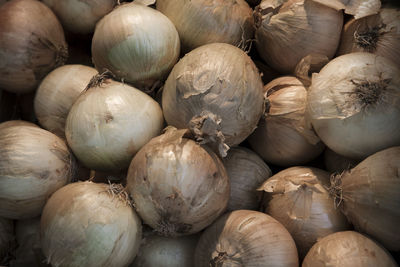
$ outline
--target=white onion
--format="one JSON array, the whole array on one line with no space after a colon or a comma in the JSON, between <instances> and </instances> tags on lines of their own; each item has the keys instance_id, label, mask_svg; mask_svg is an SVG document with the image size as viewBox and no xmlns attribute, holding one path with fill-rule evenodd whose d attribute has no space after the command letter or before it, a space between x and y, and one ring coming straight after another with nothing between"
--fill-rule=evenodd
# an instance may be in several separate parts
<instances>
[{"instance_id":1,"label":"white onion","mask_svg":"<svg viewBox=\"0 0 400 267\"><path fill-rule=\"evenodd\" d=\"M386 58L368 53L359 52L344 55L336 58L328 63L318 74L313 75L312 84L309 90L307 112L311 122L317 134L326 145L335 152L346 157L356 159L362 159L380 150L396 145L400 145L400 88L400 68Z\"/></svg>"},{"instance_id":2,"label":"white onion","mask_svg":"<svg viewBox=\"0 0 400 267\"><path fill-rule=\"evenodd\" d=\"M92 182L78 182L67 185L53 194L46 204L41 219L41 243L43 252L47 259L47 263L53 266L66 266L70 267L95 266L127 266L131 263L138 252L142 233L142 229L140 220L130 205L122 186L91 183Z\"/></svg>"},{"instance_id":3,"label":"white onion","mask_svg":"<svg viewBox=\"0 0 400 267\"><path fill-rule=\"evenodd\" d=\"M0 216L0 264L2 264L4 259L8 256L6 255L11 252L12 243L14 242L14 238L15 238L13 233L14 231L14 226L13 221L8 219L2 218Z\"/></svg>"},{"instance_id":4,"label":"white onion","mask_svg":"<svg viewBox=\"0 0 400 267\"><path fill-rule=\"evenodd\" d=\"M356 166L359 162L358 160L350 159L342 156L336 153L327 147L326 149L323 155L324 155L324 163L327 170L332 173L342 173L342 172L350 169Z\"/></svg>"}]
</instances>

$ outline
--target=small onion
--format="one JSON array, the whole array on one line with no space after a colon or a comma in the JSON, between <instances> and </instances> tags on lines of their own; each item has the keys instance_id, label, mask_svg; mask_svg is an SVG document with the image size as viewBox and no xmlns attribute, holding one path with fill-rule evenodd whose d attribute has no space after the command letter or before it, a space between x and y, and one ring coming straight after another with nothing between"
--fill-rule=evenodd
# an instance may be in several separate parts
<instances>
[{"instance_id":1,"label":"small onion","mask_svg":"<svg viewBox=\"0 0 400 267\"><path fill-rule=\"evenodd\" d=\"M25 93L34 90L43 77L50 71L65 62L68 53L63 30L61 25L52 11L45 5L39 1L33 0L13 0L0 6L0 87L11 92L18 93Z\"/></svg>"},{"instance_id":2,"label":"small onion","mask_svg":"<svg viewBox=\"0 0 400 267\"><path fill-rule=\"evenodd\" d=\"M359 162L358 160L350 159L342 156L336 153L327 147L324 153L324 163L327 170L332 173L342 173L342 172L350 169L356 166Z\"/></svg>"},{"instance_id":3,"label":"small onion","mask_svg":"<svg viewBox=\"0 0 400 267\"><path fill-rule=\"evenodd\" d=\"M0 127L0 216L6 218L17 219L32 218L39 215L48 197L55 191L66 184L72 179L74 168L74 161L73 157L64 141L55 135L38 127L19 125L20 126Z\"/></svg>"},{"instance_id":4,"label":"small onion","mask_svg":"<svg viewBox=\"0 0 400 267\"><path fill-rule=\"evenodd\" d=\"M177 130L173 128L169 128L166 133L153 139L142 148L134 157L128 170L127 187L134 201L136 209L143 221L163 236L177 236L194 234L211 224L226 208L229 198L229 179L222 162L212 151L197 144L193 141L184 137L186 130Z\"/></svg>"},{"instance_id":5,"label":"small onion","mask_svg":"<svg viewBox=\"0 0 400 267\"><path fill-rule=\"evenodd\" d=\"M225 155L228 147L236 145L243 141L254 130L263 111L263 87L260 75L255 65L245 52L229 44L215 43L202 46L190 52L175 65L167 80L163 90L162 101L162 106L167 123L178 128L190 128L195 135L197 140L203 143L218 143L220 154Z\"/></svg>"},{"instance_id":6,"label":"small onion","mask_svg":"<svg viewBox=\"0 0 400 267\"><path fill-rule=\"evenodd\" d=\"M305 121L305 114L307 98L307 91L303 84L295 77L282 77L276 79L264 86L264 95L268 102L265 115L259 122L258 127L248 139L251 146L266 162L281 166L292 166L305 163L313 159L323 152L324 145Z\"/></svg>"},{"instance_id":7,"label":"small onion","mask_svg":"<svg viewBox=\"0 0 400 267\"><path fill-rule=\"evenodd\" d=\"M121 186L91 183L92 182L78 182L67 185L53 194L46 204L41 219L41 243L43 252L47 259L47 262L54 266L80 267L85 266L127 266L131 263L138 252L142 233L142 228L140 220L129 204L128 196Z\"/></svg>"},{"instance_id":8,"label":"small onion","mask_svg":"<svg viewBox=\"0 0 400 267\"><path fill-rule=\"evenodd\" d=\"M79 65L65 65L50 72L43 80L37 90L34 100L34 111L38 120L42 127L55 134L61 137L65 137L65 122L71 107L88 84L92 77L96 75L97 73L96 69L87 66Z\"/></svg>"},{"instance_id":9,"label":"small onion","mask_svg":"<svg viewBox=\"0 0 400 267\"><path fill-rule=\"evenodd\" d=\"M317 134L326 145L335 152L346 157L356 159L362 159L380 150L396 145L400 145L400 87L400 68L386 58L368 53L359 52L344 55L336 58L328 63L319 73L313 75L312 84L308 93L308 103L307 110L308 116Z\"/></svg>"},{"instance_id":10,"label":"small onion","mask_svg":"<svg viewBox=\"0 0 400 267\"><path fill-rule=\"evenodd\" d=\"M8 219L2 218L0 216L0 264L2 264L3 260L3 258L4 260L9 252L10 252L12 245L11 245L14 241L14 236L13 234L14 230L14 226L13 221Z\"/></svg>"},{"instance_id":11,"label":"small onion","mask_svg":"<svg viewBox=\"0 0 400 267\"><path fill-rule=\"evenodd\" d=\"M354 226L358 230L367 234L381 243L389 250L400 251L400 230L399 226L400 218L400 145L375 153L364 160L355 167L341 175L337 175L332 178L330 192L335 198L335 202Z\"/></svg>"},{"instance_id":12,"label":"small onion","mask_svg":"<svg viewBox=\"0 0 400 267\"><path fill-rule=\"evenodd\" d=\"M156 82L164 80L178 59L180 50L180 44L178 32L172 22L164 15L160 12L144 5L133 3L127 3L116 8L97 23L92 42L92 49L93 61L97 69L101 72L108 69L119 78L132 83L137 87L147 89L153 86Z\"/></svg>"},{"instance_id":13,"label":"small onion","mask_svg":"<svg viewBox=\"0 0 400 267\"><path fill-rule=\"evenodd\" d=\"M298 259L296 246L291 236L285 228L277 221L268 215L257 211L241 210L237 210L222 216L208 228L201 236L196 248L195 257L195 267L223 266L252 266L256 267L273 266L285 267L288 266L298 267Z\"/></svg>"},{"instance_id":14,"label":"small onion","mask_svg":"<svg viewBox=\"0 0 400 267\"><path fill-rule=\"evenodd\" d=\"M230 149L227 155L223 160L229 179L231 187L231 191L227 209L229 211L244 209L251 210L258 210L260 205L261 195L257 190L264 181L272 175L272 172L265 162L256 154L252 151L243 147L235 147Z\"/></svg>"},{"instance_id":15,"label":"small onion","mask_svg":"<svg viewBox=\"0 0 400 267\"><path fill-rule=\"evenodd\" d=\"M137 89L128 85L98 76L91 83L88 90L81 94L71 108L66 121L65 132L68 144L78 159L87 167L91 169L103 171L118 171L126 169L136 152L153 137L158 135L161 131L163 126L163 116L162 111L158 103L149 96Z\"/></svg>"},{"instance_id":16,"label":"small onion","mask_svg":"<svg viewBox=\"0 0 400 267\"><path fill-rule=\"evenodd\" d=\"M311 53L316 53L325 55L329 58L333 58L339 43L341 30L343 25L343 13L324 4L306 0L287 0L283 1L269 0L263 0L260 5L256 8L256 47L260 57L274 68L282 73L292 73L300 60Z\"/></svg>"},{"instance_id":17,"label":"small onion","mask_svg":"<svg viewBox=\"0 0 400 267\"><path fill-rule=\"evenodd\" d=\"M398 266L390 254L381 246L369 238L359 233L352 231L345 231L329 235L318 241L310 250L302 263L302 267L323 267L327 266L334 267L374 267L379 266L392 267L396 267Z\"/></svg>"},{"instance_id":18,"label":"small onion","mask_svg":"<svg viewBox=\"0 0 400 267\"><path fill-rule=\"evenodd\" d=\"M284 170L276 174L263 183L260 189L266 192L264 207L264 211L280 222L289 232L292 236L297 246L300 258L304 258L309 249L321 238L335 232L347 230L350 226L345 216L332 205L332 200L328 192L324 187L329 185L329 173L316 168L302 167L293 167Z\"/></svg>"},{"instance_id":19,"label":"small onion","mask_svg":"<svg viewBox=\"0 0 400 267\"><path fill-rule=\"evenodd\" d=\"M245 49L250 44L250 40L254 34L254 28L253 11L244 0L198 0L194 1L188 0L157 0L157 9L167 16L173 22L177 29L181 42L183 51L188 52L200 46L211 43L228 43Z\"/></svg>"}]
</instances>

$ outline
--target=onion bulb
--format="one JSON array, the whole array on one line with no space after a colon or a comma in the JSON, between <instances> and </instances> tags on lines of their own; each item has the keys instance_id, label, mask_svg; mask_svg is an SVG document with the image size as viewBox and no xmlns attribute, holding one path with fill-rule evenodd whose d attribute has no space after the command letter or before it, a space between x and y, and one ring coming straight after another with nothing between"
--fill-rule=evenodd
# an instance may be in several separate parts
<instances>
[{"instance_id":1,"label":"onion bulb","mask_svg":"<svg viewBox=\"0 0 400 267\"><path fill-rule=\"evenodd\" d=\"M93 68L81 65L65 65L50 72L43 80L37 90L34 100L34 111L38 120L42 127L55 134L61 137L65 137L65 122L71 107L76 100L88 84L92 77L96 75L97 71Z\"/></svg>"},{"instance_id":2,"label":"onion bulb","mask_svg":"<svg viewBox=\"0 0 400 267\"><path fill-rule=\"evenodd\" d=\"M230 149L227 156L223 160L229 179L231 187L230 196L227 209L229 211L244 209L251 210L258 210L260 205L261 195L257 190L264 181L272 175L272 172L265 162L256 154L252 151L243 147L235 147Z\"/></svg>"},{"instance_id":3,"label":"onion bulb","mask_svg":"<svg viewBox=\"0 0 400 267\"><path fill-rule=\"evenodd\" d=\"M73 157L64 141L55 135L43 129L36 127L21 125L0 128L0 217L15 219L19 219L32 218L39 215L48 197L59 188L71 181L74 170L74 161Z\"/></svg>"},{"instance_id":4,"label":"onion bulb","mask_svg":"<svg viewBox=\"0 0 400 267\"><path fill-rule=\"evenodd\" d=\"M359 162L358 160L350 159L342 156L336 153L327 147L326 149L323 155L324 155L324 163L327 170L332 173L341 173L346 170L348 170L356 166Z\"/></svg>"},{"instance_id":5,"label":"onion bulb","mask_svg":"<svg viewBox=\"0 0 400 267\"><path fill-rule=\"evenodd\" d=\"M254 26L253 11L244 0L198 0L194 1L188 0L157 0L156 7L173 22L178 31L182 46L183 52L188 52L200 46L211 43L228 43L245 49L249 46L254 34Z\"/></svg>"},{"instance_id":6,"label":"onion bulb","mask_svg":"<svg viewBox=\"0 0 400 267\"><path fill-rule=\"evenodd\" d=\"M323 267L327 266L334 267L374 267L378 266L393 267L398 266L390 254L382 247L368 237L354 231L345 231L332 234L321 239L311 248L303 262L302 267Z\"/></svg>"},{"instance_id":7,"label":"onion bulb","mask_svg":"<svg viewBox=\"0 0 400 267\"><path fill-rule=\"evenodd\" d=\"M26 93L34 90L45 75L50 71L58 66L62 65L66 60L68 53L64 35L63 28L54 14L48 7L39 1L33 0L12 0L0 6L0 87L8 91L15 93Z\"/></svg>"},{"instance_id":8,"label":"onion bulb","mask_svg":"<svg viewBox=\"0 0 400 267\"><path fill-rule=\"evenodd\" d=\"M313 75L312 84L308 93L308 105L307 110L308 116L317 134L326 145L335 152L346 157L356 159L362 159L380 150L396 145L400 145L400 87L400 68L386 58L368 53L359 52L344 55L336 58L328 63L318 74Z\"/></svg>"},{"instance_id":9,"label":"onion bulb","mask_svg":"<svg viewBox=\"0 0 400 267\"><path fill-rule=\"evenodd\" d=\"M339 43L341 30L343 25L343 15L342 11L314 1L298 0L286 0L282 1L270 0L264 0L256 8L255 12L256 20L256 47L261 58L274 68L282 73L288 74L293 72L296 66L301 59L310 54L315 53L325 55L329 58L333 58Z\"/></svg>"},{"instance_id":10,"label":"onion bulb","mask_svg":"<svg viewBox=\"0 0 400 267\"><path fill-rule=\"evenodd\" d=\"M90 84L85 92L80 95L71 108L66 121L65 132L68 144L78 159L87 167L94 170L107 171L118 171L126 169L136 152L153 137L158 135L161 131L163 126L163 116L162 111L158 103L149 96L137 89L128 85L108 79L99 74Z\"/></svg>"},{"instance_id":11,"label":"onion bulb","mask_svg":"<svg viewBox=\"0 0 400 267\"><path fill-rule=\"evenodd\" d=\"M110 185L87 182L78 182L67 185L53 194L46 204L41 219L41 241L42 249L48 263L54 266L67 266L71 267L90 266L127 266L131 263L138 252L142 234L142 228L140 220L130 205L127 193L123 189L121 185L110 184Z\"/></svg>"},{"instance_id":12,"label":"onion bulb","mask_svg":"<svg viewBox=\"0 0 400 267\"><path fill-rule=\"evenodd\" d=\"M303 167L293 167L284 170L276 174L264 182L260 189L266 192L264 206L264 211L280 222L289 232L292 236L297 246L300 258L304 258L309 249L321 238L335 232L346 230L350 228L346 218L339 210L335 209L329 194L325 187L329 186L329 173L325 171L315 168Z\"/></svg>"},{"instance_id":13,"label":"onion bulb","mask_svg":"<svg viewBox=\"0 0 400 267\"><path fill-rule=\"evenodd\" d=\"M305 163L313 159L323 152L324 145L305 121L305 114L307 98L307 91L303 84L295 77L282 77L276 79L264 86L264 97L268 100L265 114L260 120L257 128L248 140L253 150L259 154L266 162L281 166L292 166Z\"/></svg>"},{"instance_id":14,"label":"onion bulb","mask_svg":"<svg viewBox=\"0 0 400 267\"><path fill-rule=\"evenodd\" d=\"M245 140L255 128L263 112L263 87L260 75L255 65L245 52L229 44L215 43L202 46L190 52L175 65L164 86L162 98L162 106L167 123L178 128L190 128L199 142L204 143L216 144L221 155L225 156L228 146L234 146Z\"/></svg>"},{"instance_id":15,"label":"onion bulb","mask_svg":"<svg viewBox=\"0 0 400 267\"><path fill-rule=\"evenodd\" d=\"M154 86L156 82L163 81L166 77L178 59L180 51L180 44L178 32L172 22L164 15L160 12L144 5L133 3L129 3L117 7L97 23L92 42L92 53L94 65L101 72L108 70L115 74L118 78L131 83L136 87L146 90Z\"/></svg>"},{"instance_id":16,"label":"onion bulb","mask_svg":"<svg viewBox=\"0 0 400 267\"><path fill-rule=\"evenodd\" d=\"M226 208L229 198L230 189L228 176L221 160L210 150L197 144L192 140L185 138L186 130L177 130L173 128L167 128L167 133L154 138L141 149L134 157L128 170L127 181L127 188L134 201L136 210L145 223L152 227L155 231L164 236L179 236L197 233L212 223Z\"/></svg>"},{"instance_id":17,"label":"onion bulb","mask_svg":"<svg viewBox=\"0 0 400 267\"><path fill-rule=\"evenodd\" d=\"M352 169L340 175L337 175L332 178L330 192L335 198L335 202L354 226L359 231L367 234L379 242L389 250L400 251L400 229L398 223L400 220L400 147L397 146L375 153L364 160Z\"/></svg>"},{"instance_id":18,"label":"onion bulb","mask_svg":"<svg viewBox=\"0 0 400 267\"><path fill-rule=\"evenodd\" d=\"M195 267L223 266L278 266L282 267L291 266L295 267L299 266L296 246L291 236L285 228L277 221L268 215L256 211L242 210L238 210L226 214L222 216L208 228L201 236L195 251Z\"/></svg>"},{"instance_id":19,"label":"onion bulb","mask_svg":"<svg viewBox=\"0 0 400 267\"><path fill-rule=\"evenodd\" d=\"M0 216L0 264L2 264L7 255L10 251L12 246L12 244L14 241L14 237L13 233L14 231L14 226L13 221L8 219L2 218Z\"/></svg>"}]
</instances>

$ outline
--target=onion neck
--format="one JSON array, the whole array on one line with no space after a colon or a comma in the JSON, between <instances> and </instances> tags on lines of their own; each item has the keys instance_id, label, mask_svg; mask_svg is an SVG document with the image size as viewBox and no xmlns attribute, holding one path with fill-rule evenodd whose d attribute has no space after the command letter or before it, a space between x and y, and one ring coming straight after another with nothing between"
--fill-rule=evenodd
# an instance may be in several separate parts
<instances>
[{"instance_id":1,"label":"onion neck","mask_svg":"<svg viewBox=\"0 0 400 267\"><path fill-rule=\"evenodd\" d=\"M358 30L354 32L354 38L355 42L358 47L363 49L368 52L372 52L376 51L377 45L378 42L381 34L380 31L384 26L385 25L381 25L379 26L375 26L364 31L358 31Z\"/></svg>"},{"instance_id":2,"label":"onion neck","mask_svg":"<svg viewBox=\"0 0 400 267\"><path fill-rule=\"evenodd\" d=\"M376 82L362 81L358 82L353 80L351 80L355 87L353 93L355 97L361 106L362 109L364 110L370 107L374 107L375 106L382 101L382 98L385 94L387 87L390 82L390 79L383 79L385 80L380 80Z\"/></svg>"}]
</instances>

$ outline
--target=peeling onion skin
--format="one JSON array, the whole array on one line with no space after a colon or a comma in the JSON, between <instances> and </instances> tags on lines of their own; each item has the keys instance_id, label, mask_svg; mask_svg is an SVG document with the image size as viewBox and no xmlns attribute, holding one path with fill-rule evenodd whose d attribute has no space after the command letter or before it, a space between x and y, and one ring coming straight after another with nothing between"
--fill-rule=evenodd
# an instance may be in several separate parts
<instances>
[{"instance_id":1,"label":"peeling onion skin","mask_svg":"<svg viewBox=\"0 0 400 267\"><path fill-rule=\"evenodd\" d=\"M140 220L134 211L125 200L109 192L110 185L87 182L76 182L68 185L55 192L45 205L41 219L41 239L42 249L48 263L54 266L80 267L85 266L89 267L102 266L129 266L138 252L142 234L142 228Z\"/></svg>"},{"instance_id":2,"label":"peeling onion skin","mask_svg":"<svg viewBox=\"0 0 400 267\"><path fill-rule=\"evenodd\" d=\"M52 193L72 180L75 169L75 162L73 157L64 141L55 135L43 129L36 127L20 125L0 128L0 217L15 219L25 219L32 218L40 214L47 199Z\"/></svg>"},{"instance_id":3,"label":"peeling onion skin","mask_svg":"<svg viewBox=\"0 0 400 267\"><path fill-rule=\"evenodd\" d=\"M260 212L245 210L238 210L226 214L221 217L203 232L196 248L195 257L195 267L224 266L240 266L263 267L267 266L282 267L290 266L295 267L299 265L296 246L292 238L286 229L277 221L270 216Z\"/></svg>"},{"instance_id":4,"label":"peeling onion skin","mask_svg":"<svg viewBox=\"0 0 400 267\"><path fill-rule=\"evenodd\" d=\"M9 251L14 240L14 234L13 236L14 229L14 225L12 220L3 218L0 218L0 265L3 261L3 260L9 252Z\"/></svg>"},{"instance_id":5,"label":"peeling onion skin","mask_svg":"<svg viewBox=\"0 0 400 267\"><path fill-rule=\"evenodd\" d=\"M34 91L39 83L49 71L65 63L68 56L67 46L64 35L63 28L54 14L48 7L39 1L33 0L12 0L0 6L0 87L8 91L15 93L26 93Z\"/></svg>"},{"instance_id":6,"label":"peeling onion skin","mask_svg":"<svg viewBox=\"0 0 400 267\"><path fill-rule=\"evenodd\" d=\"M400 251L400 229L398 223L400 220L400 147L398 146L380 151L368 157L351 170L335 177L332 181L330 190L335 199L335 203L339 206L348 219L355 227L359 231L367 234L379 242L386 248L393 251Z\"/></svg>"},{"instance_id":7,"label":"peeling onion skin","mask_svg":"<svg viewBox=\"0 0 400 267\"><path fill-rule=\"evenodd\" d=\"M381 246L366 236L354 231L345 231L343 232L338 232L325 237L318 241L310 250L302 263L302 267L323 267L327 266L334 267L374 267L379 266L392 267L396 267L398 266L392 256Z\"/></svg>"},{"instance_id":8,"label":"peeling onion skin","mask_svg":"<svg viewBox=\"0 0 400 267\"><path fill-rule=\"evenodd\" d=\"M154 138L141 149L134 157L128 170L127 181L127 189L132 197L137 211L143 221L161 235L173 237L197 233L209 225L221 214L225 211L229 198L230 189L228 176L221 160L208 148L197 144L192 140L185 138L186 130L178 130L172 128L164 134Z\"/></svg>"}]
</instances>

